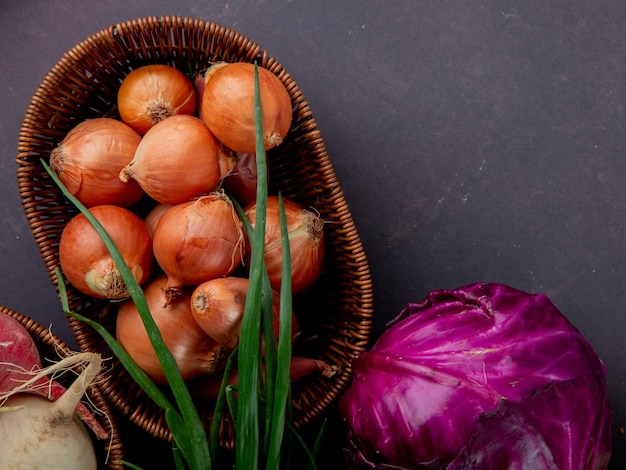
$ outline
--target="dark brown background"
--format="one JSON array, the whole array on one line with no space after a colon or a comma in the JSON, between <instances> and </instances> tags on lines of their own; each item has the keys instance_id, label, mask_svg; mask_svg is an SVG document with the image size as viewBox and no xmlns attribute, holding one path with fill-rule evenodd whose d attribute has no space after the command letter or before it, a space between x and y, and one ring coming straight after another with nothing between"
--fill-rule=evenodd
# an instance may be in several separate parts
<instances>
[{"instance_id":1,"label":"dark brown background","mask_svg":"<svg viewBox=\"0 0 626 470\"><path fill-rule=\"evenodd\" d=\"M0 120L1 254L0 303L37 319L71 344L72 338L24 217L17 190L14 164L19 128L31 96L51 66L73 45L104 27L141 16L182 15L213 21L241 32L265 48L287 68L311 104L368 255L375 285L375 338L407 302L421 300L431 289L456 287L478 281L503 282L523 290L546 293L591 342L605 363L614 417L614 455L611 468L626 467L626 438L620 428L626 427L626 353L624 349L626 289L626 133L624 129L626 82L626 2L613 0L556 2L542 1L350 0L184 1L146 0L74 1L0 0L0 81L2 101ZM141 433L124 426L129 460L153 469L159 460L146 457L169 453L167 445L156 446ZM327 439L329 460L336 458L338 439Z\"/></svg>"}]
</instances>

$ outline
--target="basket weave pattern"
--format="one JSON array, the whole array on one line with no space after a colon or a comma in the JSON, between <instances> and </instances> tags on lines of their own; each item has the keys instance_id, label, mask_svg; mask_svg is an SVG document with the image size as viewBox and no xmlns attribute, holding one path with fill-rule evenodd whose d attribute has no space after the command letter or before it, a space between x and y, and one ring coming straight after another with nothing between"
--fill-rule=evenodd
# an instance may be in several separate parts
<instances>
[{"instance_id":1,"label":"basket weave pattern","mask_svg":"<svg viewBox=\"0 0 626 470\"><path fill-rule=\"evenodd\" d=\"M100 468L104 469L119 470L126 468L121 462L124 458L123 449L116 423L109 404L100 390L98 385L94 384L88 389L87 394L89 401L97 411L96 418L110 436L110 440L94 442ZM36 345L45 367L46 361L55 361L69 356L73 353L65 343L36 321L18 312L4 306L0 306L0 313L8 315L20 322L30 334Z\"/></svg>"},{"instance_id":2,"label":"basket weave pattern","mask_svg":"<svg viewBox=\"0 0 626 470\"><path fill-rule=\"evenodd\" d=\"M372 283L366 257L352 218L309 105L295 82L282 66L251 40L234 31L210 22L182 17L147 17L111 26L84 40L69 51L54 65L34 94L21 128L16 159L18 186L26 216L52 282L57 283L53 271L59 266L58 245L63 228L77 212L56 187L41 165L40 159L48 160L51 151L73 127L86 119L105 116L118 117L115 102L120 82L130 71L142 65L161 63L172 65L185 72L205 69L211 63L219 61L256 61L281 79L290 94L294 111L292 126L282 145L268 152L271 192L282 191L283 195L304 205L315 207L326 222L327 254L323 273L316 284L294 308L303 325L315 339L314 356L342 368L342 372L331 379L316 376L294 389L293 403L295 424L298 428L310 422L326 409L341 393L351 378L350 364L353 357L366 348L369 340L373 311ZM171 439L163 414L143 393L117 361L113 360L101 388L111 403L132 421L154 436L167 440ZM99 321L114 332L114 306L89 298L68 286L70 308ZM103 340L86 325L68 318L80 349L112 355ZM222 444L229 448L234 445L233 428L226 423L222 430ZM197 403L208 424L212 408L205 403Z\"/></svg>"}]
</instances>

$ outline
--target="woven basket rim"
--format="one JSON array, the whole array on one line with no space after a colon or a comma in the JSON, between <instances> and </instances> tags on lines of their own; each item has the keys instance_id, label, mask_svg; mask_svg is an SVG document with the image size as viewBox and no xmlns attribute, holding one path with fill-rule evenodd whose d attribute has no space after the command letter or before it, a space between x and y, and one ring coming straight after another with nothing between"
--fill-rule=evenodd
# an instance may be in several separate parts
<instances>
[{"instance_id":1,"label":"woven basket rim","mask_svg":"<svg viewBox=\"0 0 626 470\"><path fill-rule=\"evenodd\" d=\"M100 453L106 456L107 461L98 463L99 467L114 470L122 470L126 467L121 463L124 459L124 454L116 419L108 403L98 385L98 379L96 379L87 392L90 401L98 411L96 418L111 437L106 442L97 440L91 433L94 444L98 448ZM17 311L5 306L0 306L0 313L5 314L17 320L30 334L38 346L41 354L41 347L45 347L50 352L54 352L61 357L67 357L72 354L72 350L63 340L52 333L50 329L45 327L35 320ZM105 415L108 419L101 419Z\"/></svg>"},{"instance_id":2,"label":"woven basket rim","mask_svg":"<svg viewBox=\"0 0 626 470\"><path fill-rule=\"evenodd\" d=\"M20 132L16 157L18 186L26 217L52 282L56 285L55 270L58 266L58 228L73 211L68 202L53 189L38 160L44 158L72 123L73 111L100 116L100 111L76 107L73 95L90 92L93 84L79 74L98 74L102 87L113 86L107 80L107 67L127 71L140 63L179 63L185 59L185 54L198 53L201 59L186 57L191 61L206 60L212 53L236 60L257 61L280 78L290 93L296 116L290 134L294 136L284 147L297 150L298 163L286 163L277 156L277 181L285 186L286 195L299 191L312 201L317 201L331 218L330 252L341 257L342 266L349 274L334 272L329 281L336 282L337 297L324 300L338 317L329 319L329 325L319 325L338 336L331 338L323 353L341 358L343 371L334 381L330 390L316 382L311 384L302 403L311 409L299 410L298 427L308 424L330 406L338 397L351 380L350 359L367 348L372 325L373 309L372 282L365 253L312 111L296 83L279 62L257 44L236 31L213 22L182 16L152 16L127 21L106 27L80 42L62 56L46 75L34 94L26 112ZM101 387L110 402L133 422L157 438L169 440L171 436L162 416L151 404L124 401L119 394L120 383L114 383L110 380ZM91 350L96 342L79 322L67 317L80 349ZM92 303L70 290L70 307L93 308ZM301 175L310 169L313 161L319 180L309 181ZM90 105L110 109L113 105L104 100ZM101 315L105 309L94 307ZM343 305L347 298L351 305Z\"/></svg>"}]
</instances>

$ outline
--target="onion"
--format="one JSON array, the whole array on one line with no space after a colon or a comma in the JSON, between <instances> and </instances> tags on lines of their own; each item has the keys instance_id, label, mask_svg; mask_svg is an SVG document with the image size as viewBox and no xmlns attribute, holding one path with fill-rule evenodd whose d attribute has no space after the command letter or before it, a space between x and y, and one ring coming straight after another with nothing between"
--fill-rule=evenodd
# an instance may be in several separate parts
<instances>
[{"instance_id":1,"label":"onion","mask_svg":"<svg viewBox=\"0 0 626 470\"><path fill-rule=\"evenodd\" d=\"M193 82L194 87L196 92L196 98L197 106L196 108L197 112L197 116L202 119L202 104L204 92L206 77L204 73L198 71L194 73Z\"/></svg>"},{"instance_id":2,"label":"onion","mask_svg":"<svg viewBox=\"0 0 626 470\"><path fill-rule=\"evenodd\" d=\"M325 253L323 221L318 215L304 208L290 199L283 198L291 253L292 291L294 295L302 292L311 287L321 273ZM272 289L280 290L282 271L282 251L280 229L278 196L268 196L267 201L265 247L264 258ZM254 227L256 219L256 202L246 206L245 213Z\"/></svg>"},{"instance_id":3,"label":"onion","mask_svg":"<svg viewBox=\"0 0 626 470\"><path fill-rule=\"evenodd\" d=\"M153 64L140 67L130 72L122 82L118 92L117 101L119 113L122 120L139 133L143 135L154 125L171 116L180 114L193 115L196 109L196 93L192 82L180 71L174 67L162 64Z\"/></svg>"},{"instance_id":4,"label":"onion","mask_svg":"<svg viewBox=\"0 0 626 470\"><path fill-rule=\"evenodd\" d=\"M156 227L154 235L153 251L158 264L168 277L165 293L168 298L175 297L183 286L194 286L211 279L230 275L241 263L245 240L242 223L238 216L230 199L221 192L214 192L195 200L173 206L162 215Z\"/></svg>"},{"instance_id":5,"label":"onion","mask_svg":"<svg viewBox=\"0 0 626 470\"><path fill-rule=\"evenodd\" d=\"M121 170L119 177L123 182L132 179L136 180L146 193L158 202L171 205L179 204L214 190L220 180L219 143L203 123L196 117L184 115L177 115L168 118L152 127L144 136L137 148L133 160Z\"/></svg>"},{"instance_id":6,"label":"onion","mask_svg":"<svg viewBox=\"0 0 626 470\"><path fill-rule=\"evenodd\" d=\"M162 290L166 287L167 277L161 274L146 284L144 293L150 312L162 335L166 346L172 353L185 381L202 374L214 372L221 369L225 364L226 356L222 353L222 348L199 327L191 315L190 306L191 289L182 290L179 297L164 305ZM168 382L149 338L142 320L132 299L128 299L120 305L116 321L116 336L118 341L144 372L159 384Z\"/></svg>"},{"instance_id":7,"label":"onion","mask_svg":"<svg viewBox=\"0 0 626 470\"><path fill-rule=\"evenodd\" d=\"M152 208L144 218L144 221L149 230L151 235L153 236L158 222L160 218L168 209L172 207L171 205L159 203Z\"/></svg>"},{"instance_id":8,"label":"onion","mask_svg":"<svg viewBox=\"0 0 626 470\"><path fill-rule=\"evenodd\" d=\"M256 134L254 115L254 64L239 62L235 63L219 63L212 66L207 72L200 117L219 141L227 147L237 152L250 153L255 152ZM280 144L290 128L292 116L292 107L290 95L281 80L275 75L266 69L258 67L260 94L262 106L263 135L266 150Z\"/></svg>"},{"instance_id":9,"label":"onion","mask_svg":"<svg viewBox=\"0 0 626 470\"><path fill-rule=\"evenodd\" d=\"M256 157L255 153L240 153L227 149L222 153L226 152L234 162L232 169L224 176L222 183L222 188L228 193L234 197L240 205L245 206L256 200L257 186L257 172Z\"/></svg>"},{"instance_id":10,"label":"onion","mask_svg":"<svg viewBox=\"0 0 626 470\"><path fill-rule=\"evenodd\" d=\"M61 236L59 247L59 257L62 270L70 283L81 292L96 298L118 300L127 298L129 293L114 262L101 238L91 224L83 214L77 214L66 226ZM127 209L111 205L101 205L90 209L91 214L102 224L115 243L138 283L143 284L149 277L153 266L152 247L152 240L146 224L136 215Z\"/></svg>"},{"instance_id":11,"label":"onion","mask_svg":"<svg viewBox=\"0 0 626 470\"><path fill-rule=\"evenodd\" d=\"M136 203L145 193L135 181L123 182L119 180L118 174L132 159L142 137L121 121L109 118L96 118L82 122L72 129L50 154L50 166L70 192L81 202L88 207L105 204L113 204L126 207Z\"/></svg>"},{"instance_id":12,"label":"onion","mask_svg":"<svg viewBox=\"0 0 626 470\"><path fill-rule=\"evenodd\" d=\"M191 297L191 313L198 324L205 332L228 350L233 350L239 343L240 329L243 316L249 281L245 278L231 276L208 280L196 287ZM278 292L273 292L272 298L273 302L274 334L278 338L279 328L280 299ZM295 318L292 314L292 337L298 332L298 326Z\"/></svg>"}]
</instances>

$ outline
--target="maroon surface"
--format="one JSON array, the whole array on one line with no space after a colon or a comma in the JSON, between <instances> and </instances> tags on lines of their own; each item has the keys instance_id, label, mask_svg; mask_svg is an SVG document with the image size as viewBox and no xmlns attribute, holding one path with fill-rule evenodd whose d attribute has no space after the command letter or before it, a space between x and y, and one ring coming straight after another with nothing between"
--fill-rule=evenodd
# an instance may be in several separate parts
<instances>
[{"instance_id":1,"label":"maroon surface","mask_svg":"<svg viewBox=\"0 0 626 470\"><path fill-rule=\"evenodd\" d=\"M626 1L600 1L595 3L497 0L467 2L432 0L318 2L314 1L191 1L174 4L163 0L46 2L9 0L0 2L2 113L0 119L2 196L0 203L4 234L0 242L2 269L0 303L53 326L53 331L71 343L65 320L23 215L16 186L14 158L20 125L29 101L39 82L63 53L85 37L110 24L142 16L174 14L204 18L235 29L262 45L288 69L304 92L313 109L369 257L375 287L376 333L408 302L421 300L431 289L456 287L477 281L502 282L527 291L546 293L593 345L606 364L614 415L614 468L626 467L626 378L625 324L626 284L626 133L623 129L626 86ZM162 458L152 441L130 427L128 434L130 460L151 467L141 459L153 455ZM334 457L339 442L330 433L327 453ZM169 454L168 445L162 444L164 456Z\"/></svg>"}]
</instances>

